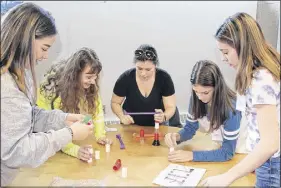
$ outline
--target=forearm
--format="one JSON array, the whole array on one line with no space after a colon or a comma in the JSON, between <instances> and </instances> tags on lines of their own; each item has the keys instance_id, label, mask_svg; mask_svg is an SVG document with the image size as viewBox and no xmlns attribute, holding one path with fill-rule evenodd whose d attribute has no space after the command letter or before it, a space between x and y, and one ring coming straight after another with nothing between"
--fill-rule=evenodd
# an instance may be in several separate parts
<instances>
[{"instance_id":1,"label":"forearm","mask_svg":"<svg viewBox=\"0 0 281 188\"><path fill-rule=\"evenodd\" d=\"M71 133L68 128L63 128L56 131L50 130L46 133L40 132L36 133L32 133L32 120L35 121L32 117L32 108L30 105L29 101L24 98L18 98L14 97L10 98L1 99L1 105L4 105L1 109L1 161L7 166L13 168L17 168L29 166L36 167L46 161L49 157L53 155L58 151L64 146L72 140Z\"/></svg>"},{"instance_id":2,"label":"forearm","mask_svg":"<svg viewBox=\"0 0 281 188\"><path fill-rule=\"evenodd\" d=\"M176 108L174 107L167 107L165 110L164 114L166 119L166 121L173 117L173 116L175 113Z\"/></svg>"},{"instance_id":3,"label":"forearm","mask_svg":"<svg viewBox=\"0 0 281 188\"><path fill-rule=\"evenodd\" d=\"M222 137L223 135L223 141L221 147L218 149L202 151L193 151L193 161L215 161L220 162L227 161L231 159L232 159L235 154L235 151L239 134L239 124L238 126L239 121L233 121L237 118L232 118L226 122L223 132ZM235 123L230 123L230 122L234 122Z\"/></svg>"},{"instance_id":4,"label":"forearm","mask_svg":"<svg viewBox=\"0 0 281 188\"><path fill-rule=\"evenodd\" d=\"M95 136L96 140L97 140L101 138L106 136L105 126L104 121L100 120L97 121L99 122L95 122Z\"/></svg>"},{"instance_id":5,"label":"forearm","mask_svg":"<svg viewBox=\"0 0 281 188\"><path fill-rule=\"evenodd\" d=\"M121 116L124 116L123 110L120 104L112 102L111 105L112 110L115 115L120 119L123 117Z\"/></svg>"},{"instance_id":6,"label":"forearm","mask_svg":"<svg viewBox=\"0 0 281 188\"><path fill-rule=\"evenodd\" d=\"M277 109L275 105L255 105L257 113L257 121L260 134L260 139L251 153L250 153L238 164L228 171L229 177L235 180L253 171L259 167L263 164L277 152L280 148L280 129L277 122L278 117L277 116Z\"/></svg>"},{"instance_id":7,"label":"forearm","mask_svg":"<svg viewBox=\"0 0 281 188\"><path fill-rule=\"evenodd\" d=\"M180 142L186 141L192 139L199 127L198 122L189 122L187 121L186 125L178 132L180 136L179 135L179 140L176 140Z\"/></svg>"},{"instance_id":8,"label":"forearm","mask_svg":"<svg viewBox=\"0 0 281 188\"><path fill-rule=\"evenodd\" d=\"M78 152L80 148L80 146L76 145L71 142L72 143L67 144L66 146L62 148L62 152L66 153L68 155L78 158Z\"/></svg>"},{"instance_id":9,"label":"forearm","mask_svg":"<svg viewBox=\"0 0 281 188\"><path fill-rule=\"evenodd\" d=\"M105 125L104 115L102 101L100 96L99 96L97 105L98 103L97 109L95 113L94 115L93 113L93 120L95 128L95 137L97 141L101 138L106 136Z\"/></svg>"},{"instance_id":10,"label":"forearm","mask_svg":"<svg viewBox=\"0 0 281 188\"><path fill-rule=\"evenodd\" d=\"M245 157L242 161L232 168L227 172L233 181L242 177L252 172L259 167L269 159L278 149L278 144L276 143L264 142L260 141L255 147L255 149Z\"/></svg>"},{"instance_id":11,"label":"forearm","mask_svg":"<svg viewBox=\"0 0 281 188\"><path fill-rule=\"evenodd\" d=\"M66 118L68 114L63 112L60 110L45 110L40 108L36 106L34 106L33 109L35 117L34 130L34 132L46 132L50 130L58 130L66 126L65 121Z\"/></svg>"},{"instance_id":12,"label":"forearm","mask_svg":"<svg viewBox=\"0 0 281 188\"><path fill-rule=\"evenodd\" d=\"M52 156L63 147L70 142L72 138L70 132L65 128L57 131L52 130L47 133L33 133L26 135L21 138L17 137L14 139L10 139L8 138L1 140L2 142L1 160L4 164L12 168L31 167L36 167L40 165L45 162L48 158ZM5 137L8 135L4 135L4 139Z\"/></svg>"},{"instance_id":13,"label":"forearm","mask_svg":"<svg viewBox=\"0 0 281 188\"><path fill-rule=\"evenodd\" d=\"M231 152L226 150L225 148L222 148L214 150L200 151L193 151L193 161L198 162L220 162L227 161L233 158L234 154L234 153Z\"/></svg>"}]
</instances>

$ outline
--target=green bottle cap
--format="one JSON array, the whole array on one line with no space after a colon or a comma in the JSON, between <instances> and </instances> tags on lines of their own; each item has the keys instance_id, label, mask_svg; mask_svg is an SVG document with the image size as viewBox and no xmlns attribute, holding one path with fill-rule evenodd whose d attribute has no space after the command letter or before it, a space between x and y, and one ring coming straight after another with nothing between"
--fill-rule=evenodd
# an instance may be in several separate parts
<instances>
[{"instance_id":1,"label":"green bottle cap","mask_svg":"<svg viewBox=\"0 0 281 188\"><path fill-rule=\"evenodd\" d=\"M82 122L86 124L89 124L87 123L91 120L91 116L87 115L86 115Z\"/></svg>"}]
</instances>

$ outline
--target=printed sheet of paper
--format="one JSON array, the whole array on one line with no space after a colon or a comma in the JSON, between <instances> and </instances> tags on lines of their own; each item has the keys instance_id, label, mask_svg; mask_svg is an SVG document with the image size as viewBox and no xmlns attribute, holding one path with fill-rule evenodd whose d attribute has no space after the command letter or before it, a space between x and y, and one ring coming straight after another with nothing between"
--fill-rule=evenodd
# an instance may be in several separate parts
<instances>
[{"instance_id":1,"label":"printed sheet of paper","mask_svg":"<svg viewBox=\"0 0 281 188\"><path fill-rule=\"evenodd\" d=\"M78 180L64 179L59 177L55 177L50 185L50 187L63 186L75 186L73 187L78 186L104 186L101 182L101 181L94 179L88 179Z\"/></svg>"},{"instance_id":2,"label":"printed sheet of paper","mask_svg":"<svg viewBox=\"0 0 281 188\"><path fill-rule=\"evenodd\" d=\"M176 164L171 164L162 171L160 173L153 181L154 184L157 184L163 186L197 186L199 182L203 176L206 171L206 169L199 168L195 168Z\"/></svg>"}]
</instances>

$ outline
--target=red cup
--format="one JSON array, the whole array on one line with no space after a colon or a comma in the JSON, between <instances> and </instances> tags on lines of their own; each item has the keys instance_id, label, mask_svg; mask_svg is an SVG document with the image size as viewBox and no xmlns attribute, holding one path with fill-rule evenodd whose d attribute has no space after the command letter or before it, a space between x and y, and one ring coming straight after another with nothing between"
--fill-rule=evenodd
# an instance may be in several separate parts
<instances>
[{"instance_id":1,"label":"red cup","mask_svg":"<svg viewBox=\"0 0 281 188\"><path fill-rule=\"evenodd\" d=\"M144 130L142 128L140 131L140 137L144 137Z\"/></svg>"},{"instance_id":2,"label":"red cup","mask_svg":"<svg viewBox=\"0 0 281 188\"><path fill-rule=\"evenodd\" d=\"M121 165L121 160L119 159L117 159L114 166L113 165L113 170L116 171L120 169Z\"/></svg>"}]
</instances>

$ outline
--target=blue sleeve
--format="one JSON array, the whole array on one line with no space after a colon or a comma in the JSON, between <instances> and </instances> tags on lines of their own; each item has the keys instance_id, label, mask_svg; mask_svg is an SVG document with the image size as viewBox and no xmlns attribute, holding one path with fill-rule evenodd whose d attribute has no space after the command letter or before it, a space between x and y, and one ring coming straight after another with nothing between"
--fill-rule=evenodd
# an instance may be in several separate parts
<instances>
[{"instance_id":1,"label":"blue sleeve","mask_svg":"<svg viewBox=\"0 0 281 188\"><path fill-rule=\"evenodd\" d=\"M192 139L196 132L199 128L199 125L198 120L194 120L193 116L191 114L191 97L189 103L189 108L188 110L186 123L183 129L182 129L178 132L180 135L180 141L178 143L188 140Z\"/></svg>"},{"instance_id":2,"label":"blue sleeve","mask_svg":"<svg viewBox=\"0 0 281 188\"><path fill-rule=\"evenodd\" d=\"M181 142L192 139L199 127L198 121L197 120L193 121L193 120L188 119L187 118L186 123L183 129L182 129L178 132L180 135L180 141L178 142Z\"/></svg>"},{"instance_id":3,"label":"blue sleeve","mask_svg":"<svg viewBox=\"0 0 281 188\"><path fill-rule=\"evenodd\" d=\"M198 161L196 162L203 161L227 161L233 158L236 148L237 140L239 136L240 125L241 117L241 112L239 111L234 111L236 112L235 114L231 112L229 118L224 124L224 128L222 136L223 136L223 140L221 148L215 150L205 151L193 151L193 161Z\"/></svg>"}]
</instances>

